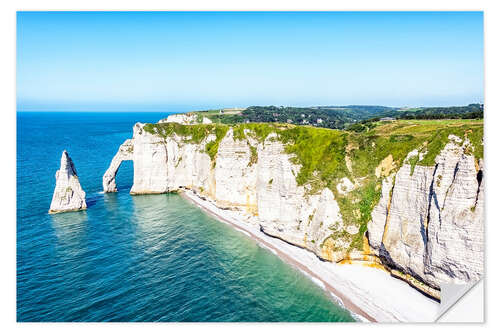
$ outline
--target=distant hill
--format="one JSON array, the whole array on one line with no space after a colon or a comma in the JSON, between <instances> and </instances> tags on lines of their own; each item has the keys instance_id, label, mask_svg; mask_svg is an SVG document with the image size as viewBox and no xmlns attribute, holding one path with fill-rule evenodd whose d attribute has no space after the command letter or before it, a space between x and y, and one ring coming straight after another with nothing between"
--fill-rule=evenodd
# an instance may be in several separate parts
<instances>
[{"instance_id":1,"label":"distant hill","mask_svg":"<svg viewBox=\"0 0 500 333\"><path fill-rule=\"evenodd\" d=\"M401 119L460 119L483 118L483 104L470 104L467 106L439 107L433 107L419 108L411 110L399 110L399 113L394 114Z\"/></svg>"},{"instance_id":2,"label":"distant hill","mask_svg":"<svg viewBox=\"0 0 500 333\"><path fill-rule=\"evenodd\" d=\"M382 106L362 105L330 106L295 107L273 106L251 106L245 109L227 109L200 111L194 112L209 118L212 122L228 124L255 122L264 123L275 122L338 129L346 129L354 124L380 120L380 118L409 119L468 119L483 118L483 104L470 104L466 106L438 107L400 108Z\"/></svg>"}]
</instances>

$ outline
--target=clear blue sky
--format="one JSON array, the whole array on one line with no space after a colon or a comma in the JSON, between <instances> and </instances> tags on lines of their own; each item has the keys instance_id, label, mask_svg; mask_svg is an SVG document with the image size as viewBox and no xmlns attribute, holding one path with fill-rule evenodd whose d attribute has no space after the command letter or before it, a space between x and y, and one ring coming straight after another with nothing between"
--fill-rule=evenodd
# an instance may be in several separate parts
<instances>
[{"instance_id":1,"label":"clear blue sky","mask_svg":"<svg viewBox=\"0 0 500 333\"><path fill-rule=\"evenodd\" d=\"M363 104L395 106L460 105L483 101L483 14L479 12L427 13L370 12L362 13L276 13L108 12L19 12L17 18L17 110L156 110L179 111L202 108L259 105L330 105Z\"/></svg>"}]
</instances>

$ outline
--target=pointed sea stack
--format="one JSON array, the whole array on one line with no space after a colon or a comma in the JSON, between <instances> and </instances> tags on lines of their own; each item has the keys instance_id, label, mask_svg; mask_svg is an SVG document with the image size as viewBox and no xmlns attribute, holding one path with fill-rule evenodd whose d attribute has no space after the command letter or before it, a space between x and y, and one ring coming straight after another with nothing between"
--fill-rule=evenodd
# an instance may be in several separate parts
<instances>
[{"instance_id":1,"label":"pointed sea stack","mask_svg":"<svg viewBox=\"0 0 500 333\"><path fill-rule=\"evenodd\" d=\"M49 212L51 214L63 212L83 210L87 208L85 197L85 193L80 185L76 170L74 165L66 150L64 150L62 154L60 168L56 173L56 184Z\"/></svg>"}]
</instances>

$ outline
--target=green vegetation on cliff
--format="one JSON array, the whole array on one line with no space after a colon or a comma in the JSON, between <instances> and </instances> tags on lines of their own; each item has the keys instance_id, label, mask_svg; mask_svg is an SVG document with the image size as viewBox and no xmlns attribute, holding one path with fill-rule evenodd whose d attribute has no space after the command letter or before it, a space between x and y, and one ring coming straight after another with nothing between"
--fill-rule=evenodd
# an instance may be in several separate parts
<instances>
[{"instance_id":1,"label":"green vegetation on cliff","mask_svg":"<svg viewBox=\"0 0 500 333\"><path fill-rule=\"evenodd\" d=\"M352 174L347 177L356 182L356 189L346 194L340 194L332 188L336 196L345 224L349 225L353 224L359 226L359 233L352 237L351 248L362 249L362 239L371 218L371 212L380 199L382 177L377 177L374 172L377 168L382 176L395 172L404 164L407 156L411 151L416 150L424 155L421 161L418 156L411 157L405 162L411 165L411 175L417 165L430 166L435 165L435 158L449 141L448 137L451 133L463 140L467 137L471 142L472 147L469 153L474 155L477 160L483 158L483 147L482 143L483 131L483 120L401 120L393 122L377 122L375 127L365 132L350 132L347 138L348 143L346 155L351 164Z\"/></svg>"},{"instance_id":2,"label":"green vegetation on cliff","mask_svg":"<svg viewBox=\"0 0 500 333\"><path fill-rule=\"evenodd\" d=\"M147 132L165 138L170 137L175 134L183 138L183 140L190 143L199 144L211 134L216 134L217 130L220 136L222 132L226 133L229 127L225 125L215 124L206 124L184 125L177 123L157 123L155 124L145 124L143 129Z\"/></svg>"},{"instance_id":3,"label":"green vegetation on cliff","mask_svg":"<svg viewBox=\"0 0 500 333\"><path fill-rule=\"evenodd\" d=\"M336 181L349 173L345 163L345 150L347 143L347 134L343 131L324 129L318 129L310 127L297 126L279 133L279 140L285 144L285 152L292 155L291 162L301 165L300 171L296 176L298 186L299 185L311 184L311 192L319 191L321 187L327 187L331 188L336 185Z\"/></svg>"},{"instance_id":4,"label":"green vegetation on cliff","mask_svg":"<svg viewBox=\"0 0 500 333\"><path fill-rule=\"evenodd\" d=\"M215 140L208 142L205 147L206 150L211 159L214 163L215 165L215 158L218 151L219 145L221 141L224 137L228 131L228 127L226 126L222 126L218 125L220 126L215 126L215 133L216 137Z\"/></svg>"},{"instance_id":5,"label":"green vegetation on cliff","mask_svg":"<svg viewBox=\"0 0 500 333\"><path fill-rule=\"evenodd\" d=\"M333 191L345 225L355 225L360 231L354 235L343 232L342 236L350 242L349 249L362 249L364 235L374 207L380 199L382 179L398 170L405 163L411 164L411 175L417 165L432 166L436 157L449 141L448 137L451 133L463 140L467 138L471 143L465 152L474 156L477 160L483 158L483 120L473 120L455 119L453 120L414 120L380 121L373 122L359 131L355 130L345 131L278 123L243 123L230 126L224 124L182 125L175 123L148 124L143 127L145 131L166 138L174 133L183 138L186 142L199 144L211 134L215 135L215 139L206 143L205 150L215 164L216 157L220 142L231 126L234 140L247 140L251 152L251 156L248 167L258 162L257 147L250 145L251 138L261 144L273 133L277 133L274 139L283 143L285 152L291 155L291 162L301 166L296 176L297 184L306 186L308 195L316 194L326 187ZM348 192L336 188L345 176L354 184L354 189ZM405 160L409 153L415 150L420 154L421 160L417 154Z\"/></svg>"},{"instance_id":6,"label":"green vegetation on cliff","mask_svg":"<svg viewBox=\"0 0 500 333\"><path fill-rule=\"evenodd\" d=\"M145 124L144 129L147 132L161 137L165 139L175 134L182 138L185 142L190 143L199 144L211 134L215 135L215 139L208 142L205 146L205 150L215 164L215 159L219 146L220 142L226 134L229 128L227 125L215 124L206 124L184 125L176 123L158 123L156 124Z\"/></svg>"}]
</instances>

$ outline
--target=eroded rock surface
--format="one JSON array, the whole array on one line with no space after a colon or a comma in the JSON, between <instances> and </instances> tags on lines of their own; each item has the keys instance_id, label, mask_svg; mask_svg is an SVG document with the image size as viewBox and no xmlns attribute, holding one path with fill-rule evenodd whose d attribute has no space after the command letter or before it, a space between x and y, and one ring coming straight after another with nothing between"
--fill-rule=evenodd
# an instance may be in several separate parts
<instances>
[{"instance_id":1,"label":"eroded rock surface","mask_svg":"<svg viewBox=\"0 0 500 333\"><path fill-rule=\"evenodd\" d=\"M442 282L457 283L479 280L483 273L483 218L484 186L482 160L477 167L473 155L464 153L469 141L462 143L450 136L450 141L436 158L434 166L416 166L412 175L410 164L404 164L395 176L388 177L384 180L381 199L372 214L372 220L368 225L368 237L371 246L387 264L413 276L438 289Z\"/></svg>"},{"instance_id":2,"label":"eroded rock surface","mask_svg":"<svg viewBox=\"0 0 500 333\"><path fill-rule=\"evenodd\" d=\"M56 184L52 200L49 211L50 214L71 211L83 210L87 208L85 197L86 195L81 186L77 174L76 169L66 150L64 150L61 157L60 168L56 173L55 177L56 179Z\"/></svg>"}]
</instances>

